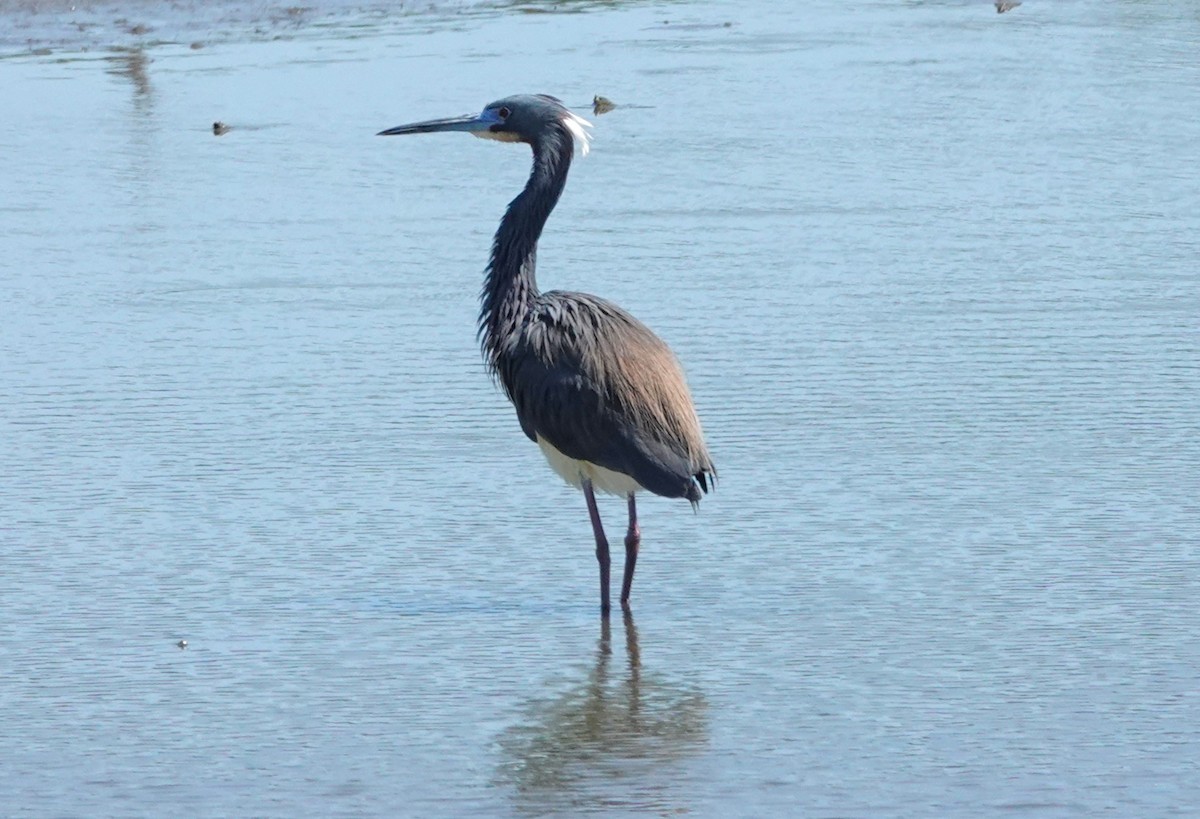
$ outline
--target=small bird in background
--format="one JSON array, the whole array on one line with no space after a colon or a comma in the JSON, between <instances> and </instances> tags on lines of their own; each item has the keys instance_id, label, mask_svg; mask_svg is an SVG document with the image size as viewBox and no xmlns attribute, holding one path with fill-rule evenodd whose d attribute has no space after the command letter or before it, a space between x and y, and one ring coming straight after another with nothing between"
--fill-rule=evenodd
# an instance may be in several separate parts
<instances>
[{"instance_id":1,"label":"small bird in background","mask_svg":"<svg viewBox=\"0 0 1200 819\"><path fill-rule=\"evenodd\" d=\"M1022 4L1021 0L996 0L995 5L997 13L1001 14L1011 10Z\"/></svg>"},{"instance_id":2,"label":"small bird in background","mask_svg":"<svg viewBox=\"0 0 1200 819\"><path fill-rule=\"evenodd\" d=\"M627 498L629 516L621 604L627 608L641 538L634 493L645 490L670 498L684 498L696 506L716 475L681 366L668 346L634 316L607 300L579 292L539 291L535 277L537 245L545 224L565 186L575 147L587 153L589 124L566 108L558 99L545 95L516 95L488 104L480 114L414 123L381 131L380 136L455 131L504 142L524 142L532 147L533 167L525 189L510 203L494 237L483 290L478 332L486 362L514 405L523 433L540 447L550 466L568 483L583 490L593 530L600 573L601 611L609 612L609 549L593 491L597 489Z\"/></svg>"},{"instance_id":3,"label":"small bird in background","mask_svg":"<svg viewBox=\"0 0 1200 819\"><path fill-rule=\"evenodd\" d=\"M606 97L599 95L594 95L593 102L593 115L600 115L608 113L616 108L616 104Z\"/></svg>"}]
</instances>

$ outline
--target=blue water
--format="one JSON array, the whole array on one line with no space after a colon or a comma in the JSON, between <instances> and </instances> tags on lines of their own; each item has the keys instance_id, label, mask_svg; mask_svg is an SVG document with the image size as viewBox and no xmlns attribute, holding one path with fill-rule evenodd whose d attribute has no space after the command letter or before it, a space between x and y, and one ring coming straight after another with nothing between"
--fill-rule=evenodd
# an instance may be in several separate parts
<instances>
[{"instance_id":1,"label":"blue water","mask_svg":"<svg viewBox=\"0 0 1200 819\"><path fill-rule=\"evenodd\" d=\"M670 815L721 816L1188 816L1200 814L1200 281L1200 17L1188 2L1039 2L997 16L988 2L752 3L461 5L399 16L337 8L336 18L206 28L182 10L156 12L150 34L104 34L138 22L146 6L88 8L98 27L64 42L72 19L10 16L45 40L9 38L0 83L8 124L0 133L0 816L377 816ZM684 361L722 482L694 516L685 503L645 498L633 621L599 619L590 529L583 499L549 472L482 368L472 323L492 229L529 168L526 149L447 135L377 140L375 131L415 119L458 114L516 91L551 91L584 112L597 92L622 106L595 119L595 151L577 164L539 252L541 285L604 294L657 329ZM622 531L624 503L608 498L600 507L613 534Z\"/></svg>"}]
</instances>

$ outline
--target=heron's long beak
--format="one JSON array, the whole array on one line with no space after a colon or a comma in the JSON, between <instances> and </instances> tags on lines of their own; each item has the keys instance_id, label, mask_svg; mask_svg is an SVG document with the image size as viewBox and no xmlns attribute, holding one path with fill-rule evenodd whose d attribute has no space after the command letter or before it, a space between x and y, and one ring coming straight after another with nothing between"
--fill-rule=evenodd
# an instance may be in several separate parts
<instances>
[{"instance_id":1,"label":"heron's long beak","mask_svg":"<svg viewBox=\"0 0 1200 819\"><path fill-rule=\"evenodd\" d=\"M473 114L455 117L423 121L394 127L380 132L376 135L398 135L452 131L470 132L475 133L487 131L489 127L499 121L486 113L477 115Z\"/></svg>"}]
</instances>

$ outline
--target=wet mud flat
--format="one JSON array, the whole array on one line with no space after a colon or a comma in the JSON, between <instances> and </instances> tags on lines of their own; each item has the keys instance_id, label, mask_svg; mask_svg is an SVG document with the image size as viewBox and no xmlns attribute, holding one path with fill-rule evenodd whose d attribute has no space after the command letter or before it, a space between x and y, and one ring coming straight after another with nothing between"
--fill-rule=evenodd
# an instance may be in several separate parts
<instances>
[{"instance_id":1,"label":"wet mud flat","mask_svg":"<svg viewBox=\"0 0 1200 819\"><path fill-rule=\"evenodd\" d=\"M501 4L450 0L435 2L344 2L340 0L322 0L318 2L249 2L245 0L201 0L98 2L62 0L0 0L0 57L86 52L97 50L133 48L182 43L195 48L232 41L285 39L343 31L348 28L385 28L413 15L453 15L498 8Z\"/></svg>"}]
</instances>

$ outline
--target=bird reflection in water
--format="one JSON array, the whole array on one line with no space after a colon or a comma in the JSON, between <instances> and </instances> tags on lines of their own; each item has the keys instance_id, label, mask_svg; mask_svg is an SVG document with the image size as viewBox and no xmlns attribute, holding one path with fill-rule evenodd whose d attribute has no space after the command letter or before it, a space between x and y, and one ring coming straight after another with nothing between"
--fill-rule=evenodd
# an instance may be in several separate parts
<instances>
[{"instance_id":1,"label":"bird reflection in water","mask_svg":"<svg viewBox=\"0 0 1200 819\"><path fill-rule=\"evenodd\" d=\"M586 680L551 698L530 703L526 719L503 733L499 741L503 755L500 773L501 783L515 788L516 806L522 814L556 814L569 811L638 809L669 813L686 811L686 788L678 761L703 750L708 740L707 703L700 690L665 680L642 669L636 626L629 612L624 615L626 665L614 665L610 621L603 617L595 662ZM672 787L671 769L680 770L679 787Z\"/></svg>"},{"instance_id":2,"label":"bird reflection in water","mask_svg":"<svg viewBox=\"0 0 1200 819\"><path fill-rule=\"evenodd\" d=\"M110 63L108 73L128 80L132 84L134 104L140 109L148 104L153 94L153 88L150 81L148 70L149 60L144 50L140 48L120 48L115 50L113 55L108 58Z\"/></svg>"}]
</instances>

